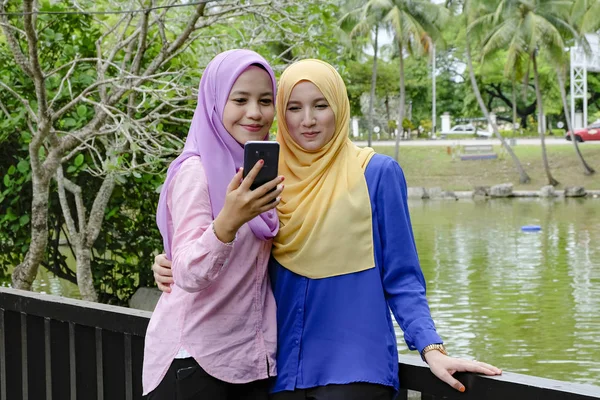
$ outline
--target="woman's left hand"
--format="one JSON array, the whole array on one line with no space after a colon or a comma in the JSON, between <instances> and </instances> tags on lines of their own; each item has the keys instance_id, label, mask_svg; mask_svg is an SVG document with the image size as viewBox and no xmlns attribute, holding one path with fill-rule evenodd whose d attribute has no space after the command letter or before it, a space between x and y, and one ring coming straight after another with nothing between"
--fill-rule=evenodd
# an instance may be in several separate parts
<instances>
[{"instance_id":1,"label":"woman's left hand","mask_svg":"<svg viewBox=\"0 0 600 400\"><path fill-rule=\"evenodd\" d=\"M424 356L433 374L460 392L465 392L465 386L459 381L452 376L456 372L470 372L492 376L499 375L503 372L496 367L483 362L466 360L447 356L438 351L433 350L428 352Z\"/></svg>"}]
</instances>

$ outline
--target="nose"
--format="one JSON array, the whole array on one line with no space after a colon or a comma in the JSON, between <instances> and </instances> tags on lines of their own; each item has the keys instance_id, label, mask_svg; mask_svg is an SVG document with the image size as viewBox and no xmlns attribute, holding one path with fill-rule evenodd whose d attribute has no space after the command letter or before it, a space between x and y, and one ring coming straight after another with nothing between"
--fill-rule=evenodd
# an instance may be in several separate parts
<instances>
[{"instance_id":1,"label":"nose","mask_svg":"<svg viewBox=\"0 0 600 400\"><path fill-rule=\"evenodd\" d=\"M260 105L256 102L249 102L248 106L246 110L246 115L249 119L256 120L260 120L262 117L262 113Z\"/></svg>"},{"instance_id":2,"label":"nose","mask_svg":"<svg viewBox=\"0 0 600 400\"><path fill-rule=\"evenodd\" d=\"M306 127L310 127L316 124L316 120L311 109L307 108L304 113L302 121L302 125Z\"/></svg>"}]
</instances>

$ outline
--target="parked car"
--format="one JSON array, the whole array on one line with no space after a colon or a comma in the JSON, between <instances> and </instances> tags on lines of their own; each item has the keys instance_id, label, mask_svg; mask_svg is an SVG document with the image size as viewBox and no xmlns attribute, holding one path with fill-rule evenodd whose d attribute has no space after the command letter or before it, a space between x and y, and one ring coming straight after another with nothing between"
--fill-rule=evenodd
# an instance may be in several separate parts
<instances>
[{"instance_id":1,"label":"parked car","mask_svg":"<svg viewBox=\"0 0 600 400\"><path fill-rule=\"evenodd\" d=\"M455 134L465 135L474 134L480 137L492 137L492 133L485 130L477 129L473 125L469 124L463 125L457 125L453 127L448 131L443 131L439 133L443 139L447 135L457 135Z\"/></svg>"},{"instance_id":2,"label":"parked car","mask_svg":"<svg viewBox=\"0 0 600 400\"><path fill-rule=\"evenodd\" d=\"M574 132L575 139L579 142L589 141L596 140L600 140L600 121L597 121L592 124L584 128L575 129ZM566 139L570 141L571 139L570 130L566 135Z\"/></svg>"}]
</instances>

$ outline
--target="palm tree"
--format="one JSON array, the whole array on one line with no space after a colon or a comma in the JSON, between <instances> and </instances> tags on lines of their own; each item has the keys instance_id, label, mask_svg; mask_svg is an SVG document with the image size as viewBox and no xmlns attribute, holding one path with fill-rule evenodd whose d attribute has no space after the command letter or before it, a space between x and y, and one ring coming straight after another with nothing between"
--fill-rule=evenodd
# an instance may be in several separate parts
<instances>
[{"instance_id":1,"label":"palm tree","mask_svg":"<svg viewBox=\"0 0 600 400\"><path fill-rule=\"evenodd\" d=\"M583 169L584 175L591 175L596 172L592 167L588 165L583 156L579 148L578 142L574 136L574 131L567 102L567 97L565 89L564 68L556 67L557 73L558 84L561 94L563 108L565 116L567 123L567 128L575 151L579 159Z\"/></svg>"},{"instance_id":2,"label":"palm tree","mask_svg":"<svg viewBox=\"0 0 600 400\"><path fill-rule=\"evenodd\" d=\"M580 35L583 35L587 33L596 33L600 28L600 18L597 17L600 15L600 0L574 0L571 12L571 19L577 28Z\"/></svg>"},{"instance_id":3,"label":"palm tree","mask_svg":"<svg viewBox=\"0 0 600 400\"><path fill-rule=\"evenodd\" d=\"M466 0L464 4L464 16L467 26L465 38L465 46L467 62L467 68L469 72L470 79L474 94L481 110L488 122L492 127L494 135L499 139L503 147L504 147L511 158L520 176L519 182L523 184L530 182L530 178L524 169L518 158L511 147L499 132L497 125L491 118L480 91L476 79L473 66L471 52L471 36L469 26L469 15L473 17L477 17L478 13L477 7L471 5L468 0ZM513 101L514 99L514 89L513 91Z\"/></svg>"},{"instance_id":4,"label":"palm tree","mask_svg":"<svg viewBox=\"0 0 600 400\"><path fill-rule=\"evenodd\" d=\"M378 47L379 31L379 24L382 16L375 13L370 13L366 7L357 7L361 3L354 2L346 3L346 7L350 9L340 20L341 27L346 30L350 29L350 37L353 38L360 35L367 35L373 38L373 49L374 53L373 57L372 76L369 103L368 128L368 146L371 147L372 143L372 134L374 126L374 108L375 94L377 79L377 68L379 45Z\"/></svg>"},{"instance_id":5,"label":"palm tree","mask_svg":"<svg viewBox=\"0 0 600 400\"><path fill-rule=\"evenodd\" d=\"M585 38L585 34L596 32L600 27L600 20L597 15L600 15L600 0L576 0L574 3L570 13L570 20L571 24L576 31L575 39L578 43L585 51L589 50L589 46ZM568 107L564 83L564 69L557 65L557 76L563 102L563 106L568 128L575 151L582 165L584 174L589 175L595 173L595 169L588 165L580 151L578 143L574 136L574 131Z\"/></svg>"},{"instance_id":6,"label":"palm tree","mask_svg":"<svg viewBox=\"0 0 600 400\"><path fill-rule=\"evenodd\" d=\"M561 32L571 29L567 19L572 3L562 0L503 0L498 2L494 10L475 21L475 25L490 24L491 28L487 36L484 40L482 54L484 58L501 49L507 49L508 55L505 71L507 77L514 71L522 72L528 61L532 63L538 111L540 116L539 125L539 132L541 143L543 164L549 183L554 186L560 183L551 175L545 143L545 120L543 110L543 104L539 82L538 63L540 50L544 50L552 63L560 62L564 54L565 44Z\"/></svg>"},{"instance_id":7,"label":"palm tree","mask_svg":"<svg viewBox=\"0 0 600 400\"><path fill-rule=\"evenodd\" d=\"M381 25L386 27L394 33L395 43L398 49L399 57L400 102L399 109L399 132L396 137L395 160L399 159L399 142L402 131L402 126L405 115L405 109L406 97L405 92L404 57L405 51L410 54L422 54L429 51L429 43L441 40L440 27L445 23L449 13L445 7L433 3L429 0L369 0L364 4L365 15L371 15L382 16Z\"/></svg>"}]
</instances>

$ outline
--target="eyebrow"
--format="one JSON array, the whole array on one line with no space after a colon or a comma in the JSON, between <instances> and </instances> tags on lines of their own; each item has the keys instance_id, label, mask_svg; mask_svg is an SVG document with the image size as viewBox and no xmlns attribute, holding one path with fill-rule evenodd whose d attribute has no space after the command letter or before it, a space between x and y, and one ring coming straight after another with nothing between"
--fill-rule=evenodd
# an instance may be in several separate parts
<instances>
[{"instance_id":1,"label":"eyebrow","mask_svg":"<svg viewBox=\"0 0 600 400\"><path fill-rule=\"evenodd\" d=\"M230 92L230 96L234 96L239 95L248 96L252 95L248 92L244 91L236 91L231 93ZM273 93L271 92L265 92L260 94L260 97L269 96L273 96Z\"/></svg>"},{"instance_id":2,"label":"eyebrow","mask_svg":"<svg viewBox=\"0 0 600 400\"><path fill-rule=\"evenodd\" d=\"M325 97L321 97L314 100L313 103L316 103L322 101L328 102L327 101ZM302 103L302 101L298 100L290 100L289 99L288 104L293 103Z\"/></svg>"}]
</instances>

